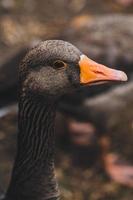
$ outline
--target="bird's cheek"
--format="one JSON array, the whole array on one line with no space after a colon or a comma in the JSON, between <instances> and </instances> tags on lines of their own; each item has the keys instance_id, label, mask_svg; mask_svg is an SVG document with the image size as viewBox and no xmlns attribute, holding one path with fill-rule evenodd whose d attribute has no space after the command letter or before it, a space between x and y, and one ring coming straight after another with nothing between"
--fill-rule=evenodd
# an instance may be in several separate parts
<instances>
[{"instance_id":1,"label":"bird's cheek","mask_svg":"<svg viewBox=\"0 0 133 200\"><path fill-rule=\"evenodd\" d=\"M69 68L68 68L66 72L67 74L68 79L71 85L77 88L78 87L80 87L80 71L78 67L73 66Z\"/></svg>"}]
</instances>

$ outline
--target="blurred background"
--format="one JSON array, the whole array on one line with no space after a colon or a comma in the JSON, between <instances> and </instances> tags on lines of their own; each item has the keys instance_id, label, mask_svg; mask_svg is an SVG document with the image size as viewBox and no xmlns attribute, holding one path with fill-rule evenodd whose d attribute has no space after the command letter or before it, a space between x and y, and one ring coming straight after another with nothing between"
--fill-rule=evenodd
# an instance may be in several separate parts
<instances>
[{"instance_id":1,"label":"blurred background","mask_svg":"<svg viewBox=\"0 0 133 200\"><path fill-rule=\"evenodd\" d=\"M111 84L91 87L84 89L74 94L65 96L62 98L57 111L56 124L56 147L57 151L56 156L56 169L63 200L133 200L133 0L43 0L0 0L0 194L6 190L9 180L16 149L17 119L17 101L18 65L28 50L42 40L51 39L62 39L71 42L91 58L110 67L123 70L128 74L129 80L126 84Z\"/></svg>"}]
</instances>

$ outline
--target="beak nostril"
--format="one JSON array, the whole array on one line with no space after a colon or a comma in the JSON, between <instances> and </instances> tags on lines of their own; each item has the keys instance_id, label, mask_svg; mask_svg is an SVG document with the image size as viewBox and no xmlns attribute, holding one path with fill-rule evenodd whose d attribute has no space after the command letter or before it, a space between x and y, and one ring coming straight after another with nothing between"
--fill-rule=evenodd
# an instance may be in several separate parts
<instances>
[{"instance_id":1,"label":"beak nostril","mask_svg":"<svg viewBox=\"0 0 133 200\"><path fill-rule=\"evenodd\" d=\"M105 75L104 72L96 70L92 71L96 74L103 75L104 76Z\"/></svg>"}]
</instances>

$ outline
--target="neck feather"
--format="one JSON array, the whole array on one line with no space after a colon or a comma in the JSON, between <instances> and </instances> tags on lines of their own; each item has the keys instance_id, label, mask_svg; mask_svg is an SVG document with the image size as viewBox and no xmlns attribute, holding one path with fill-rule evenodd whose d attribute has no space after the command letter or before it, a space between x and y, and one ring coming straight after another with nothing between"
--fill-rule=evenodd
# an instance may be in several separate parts
<instances>
[{"instance_id":1,"label":"neck feather","mask_svg":"<svg viewBox=\"0 0 133 200\"><path fill-rule=\"evenodd\" d=\"M28 98L23 97L19 104L19 111L18 130L19 128L18 138L17 153L12 175L11 182L8 189L7 194L7 199L12 200L33 200L58 199L59 194L58 193L58 188L55 176L54 169L54 143L55 139L54 131L55 103L39 102Z\"/></svg>"}]
</instances>

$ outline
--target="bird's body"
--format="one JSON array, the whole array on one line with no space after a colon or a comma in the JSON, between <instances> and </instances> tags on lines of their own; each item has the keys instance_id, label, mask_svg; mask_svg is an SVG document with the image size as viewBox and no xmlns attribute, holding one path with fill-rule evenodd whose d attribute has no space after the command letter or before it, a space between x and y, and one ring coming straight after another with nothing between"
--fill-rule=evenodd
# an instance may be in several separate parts
<instances>
[{"instance_id":1,"label":"bird's body","mask_svg":"<svg viewBox=\"0 0 133 200\"><path fill-rule=\"evenodd\" d=\"M19 77L20 82L19 97L18 131L18 136L17 153L14 165L11 180L6 195L5 200L57 200L59 197L59 192L54 170L54 152L55 154L54 145L55 139L54 126L56 107L59 98L63 95L78 88L83 84L88 84L105 80L121 80L126 81L126 75L122 72L109 69L90 60L75 47L67 42L55 40L51 40L43 42L29 52L21 63Z\"/></svg>"}]
</instances>

